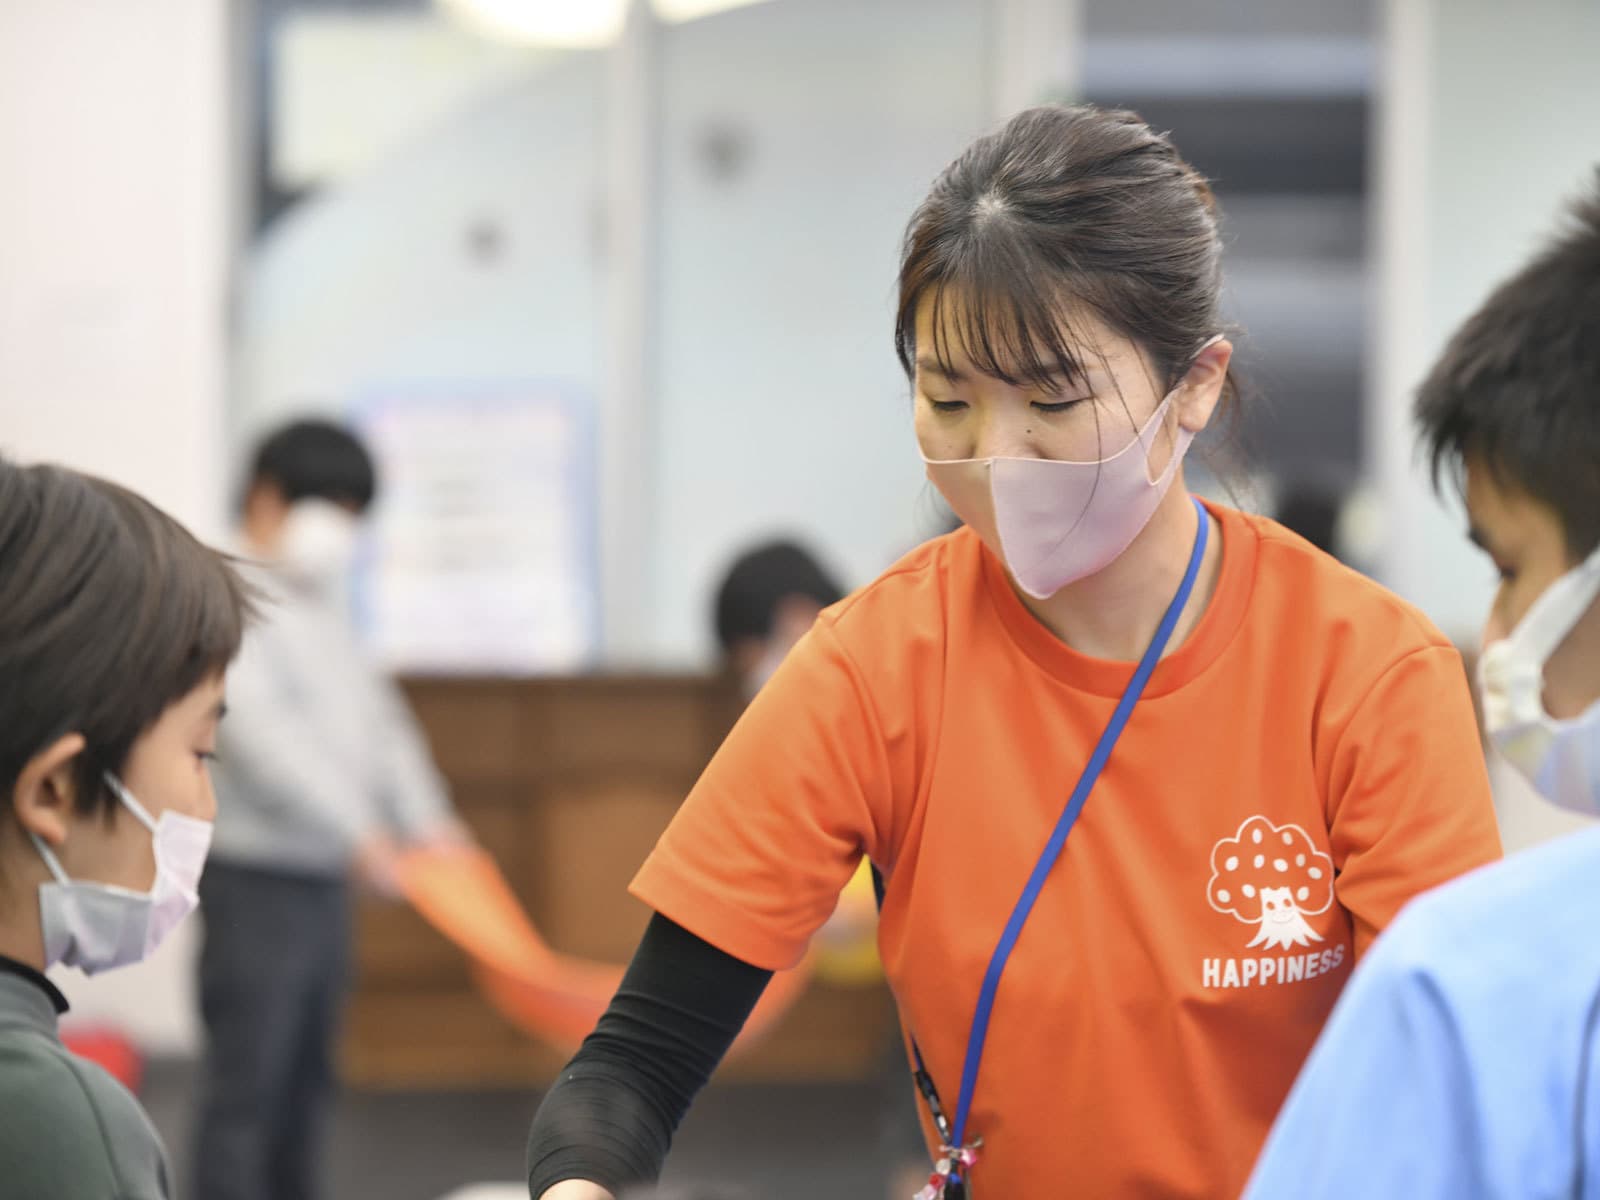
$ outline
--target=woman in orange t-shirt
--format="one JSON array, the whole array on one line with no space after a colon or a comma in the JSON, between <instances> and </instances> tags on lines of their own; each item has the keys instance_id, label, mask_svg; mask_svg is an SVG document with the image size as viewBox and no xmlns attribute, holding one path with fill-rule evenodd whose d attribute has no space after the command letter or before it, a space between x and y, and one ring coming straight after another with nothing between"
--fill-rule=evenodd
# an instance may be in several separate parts
<instances>
[{"instance_id":1,"label":"woman in orange t-shirt","mask_svg":"<svg viewBox=\"0 0 1600 1200\"><path fill-rule=\"evenodd\" d=\"M942 174L912 220L903 250L896 346L914 388L915 433L930 476L966 527L924 546L823 616L749 707L633 884L656 914L612 1007L545 1100L529 1138L529 1189L547 1200L601 1199L658 1172L674 1128L775 970L795 964L864 855L884 876L879 947L910 1043L935 1168L924 1197L1233 1197L1244 1183L1265 1132L1358 956L1409 897L1500 854L1467 684L1456 651L1419 613L1271 522L1192 500L1183 484L1183 454L1230 394L1230 345L1219 336L1220 239L1210 190L1171 145L1130 114L1083 107L1032 109L976 143Z\"/></svg>"}]
</instances>

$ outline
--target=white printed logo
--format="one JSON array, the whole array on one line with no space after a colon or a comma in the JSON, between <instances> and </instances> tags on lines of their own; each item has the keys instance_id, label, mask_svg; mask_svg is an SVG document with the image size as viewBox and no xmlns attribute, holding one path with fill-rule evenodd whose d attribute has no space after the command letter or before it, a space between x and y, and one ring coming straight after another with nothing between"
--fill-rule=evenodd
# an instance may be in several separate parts
<instances>
[{"instance_id":1,"label":"white printed logo","mask_svg":"<svg viewBox=\"0 0 1600 1200\"><path fill-rule=\"evenodd\" d=\"M1295 824L1277 826L1260 814L1246 819L1235 836L1218 841L1212 852L1208 899L1213 909L1259 928L1248 946L1286 949L1323 941L1304 918L1324 913L1333 902L1332 858L1317 849L1307 834Z\"/></svg>"}]
</instances>

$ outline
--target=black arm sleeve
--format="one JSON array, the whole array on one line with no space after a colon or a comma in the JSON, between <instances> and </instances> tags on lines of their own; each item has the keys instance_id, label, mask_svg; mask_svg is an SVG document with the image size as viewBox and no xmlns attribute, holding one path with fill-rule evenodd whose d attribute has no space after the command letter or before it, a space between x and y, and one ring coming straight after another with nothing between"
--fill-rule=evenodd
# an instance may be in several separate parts
<instances>
[{"instance_id":1,"label":"black arm sleeve","mask_svg":"<svg viewBox=\"0 0 1600 1200\"><path fill-rule=\"evenodd\" d=\"M575 1179L597 1183L616 1194L625 1186L656 1180L673 1135L693 1099L723 1057L773 975L729 955L659 914L653 917L611 1004L543 1101L532 1123L526 1160L532 1200L559 1181Z\"/></svg>"}]
</instances>

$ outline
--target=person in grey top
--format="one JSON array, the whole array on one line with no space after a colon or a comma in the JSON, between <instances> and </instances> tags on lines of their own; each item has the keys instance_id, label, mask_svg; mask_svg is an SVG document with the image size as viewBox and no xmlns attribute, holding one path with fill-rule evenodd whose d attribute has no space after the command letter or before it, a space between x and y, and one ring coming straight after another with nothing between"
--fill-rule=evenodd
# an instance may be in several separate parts
<instances>
[{"instance_id":1,"label":"person in grey top","mask_svg":"<svg viewBox=\"0 0 1600 1200\"><path fill-rule=\"evenodd\" d=\"M349 979L351 875L392 896L395 857L404 846L466 840L424 741L399 691L364 654L348 612L349 573L360 520L375 497L377 475L367 450L347 429L323 421L298 421L267 437L255 455L244 506L239 551L255 563L246 576L264 595L261 618L250 630L230 680L230 719L219 748L217 786L222 805L212 862L201 890L207 913L199 969L201 1011L207 1035L196 1128L195 1185L200 1200L309 1200L320 1193L320 1139L334 1082L334 1041Z\"/></svg>"},{"instance_id":2,"label":"person in grey top","mask_svg":"<svg viewBox=\"0 0 1600 1200\"><path fill-rule=\"evenodd\" d=\"M224 557L204 547L167 516L125 489L60 468L18 465L0 457L0 809L0 1193L8 1200L163 1200L171 1195L169 1166L160 1139L134 1097L103 1069L66 1051L56 1024L67 1003L43 972L59 964L93 974L143 960L194 907L217 808L208 773L222 713L225 669L238 649L251 604L247 588Z\"/></svg>"}]
</instances>

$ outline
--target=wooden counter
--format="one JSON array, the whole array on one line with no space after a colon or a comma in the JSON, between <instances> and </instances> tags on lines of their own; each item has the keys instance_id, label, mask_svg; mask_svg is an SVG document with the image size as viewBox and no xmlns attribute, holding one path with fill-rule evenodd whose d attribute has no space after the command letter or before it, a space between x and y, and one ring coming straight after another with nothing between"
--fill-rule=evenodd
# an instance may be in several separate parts
<instances>
[{"instance_id":1,"label":"wooden counter","mask_svg":"<svg viewBox=\"0 0 1600 1200\"><path fill-rule=\"evenodd\" d=\"M433 680L408 682L407 690L464 819L500 864L546 940L561 952L626 963L650 913L626 893L627 884L739 713L741 700L725 681L703 677L643 676L508 680ZM358 916L357 982L348 1015L342 1057L346 1079L376 1088L547 1084L566 1058L504 1020L474 989L463 954L406 907L364 900ZM869 1077L878 1067L886 1040L895 1035L887 990L814 984L761 1046L727 1064L718 1078L832 1080Z\"/></svg>"}]
</instances>

